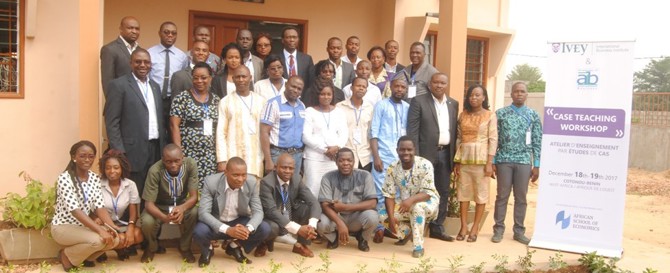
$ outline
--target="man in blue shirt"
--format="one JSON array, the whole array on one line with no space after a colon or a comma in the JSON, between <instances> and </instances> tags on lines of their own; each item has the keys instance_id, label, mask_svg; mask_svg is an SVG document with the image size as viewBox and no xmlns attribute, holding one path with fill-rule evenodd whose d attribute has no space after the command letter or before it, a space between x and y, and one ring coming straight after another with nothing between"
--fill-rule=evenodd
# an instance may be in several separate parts
<instances>
[{"instance_id":1,"label":"man in blue shirt","mask_svg":"<svg viewBox=\"0 0 670 273\"><path fill-rule=\"evenodd\" d=\"M291 154L295 161L295 170L299 171L301 167L304 145L302 141L302 134L304 125L305 113L305 106L299 98L302 92L304 86L304 82L300 76L291 76L287 82L284 93L280 96L275 97L269 100L264 107L261 113L260 128L260 137L261 147L264 157L264 164L265 174L275 169L274 164L281 153L286 153Z\"/></svg>"},{"instance_id":2,"label":"man in blue shirt","mask_svg":"<svg viewBox=\"0 0 670 273\"><path fill-rule=\"evenodd\" d=\"M542 135L542 127L538 113L524 105L527 98L527 85L522 82L517 82L512 87L511 97L513 101L512 105L495 111L498 119L498 147L493 163L493 170L497 178L497 192L494 215L494 234L491 241L497 243L501 242L505 227L504 223L508 201L512 188L514 192L514 240L527 245L530 240L524 235L525 231L524 223L527 205L526 198L529 180L534 183L538 180Z\"/></svg>"}]
</instances>

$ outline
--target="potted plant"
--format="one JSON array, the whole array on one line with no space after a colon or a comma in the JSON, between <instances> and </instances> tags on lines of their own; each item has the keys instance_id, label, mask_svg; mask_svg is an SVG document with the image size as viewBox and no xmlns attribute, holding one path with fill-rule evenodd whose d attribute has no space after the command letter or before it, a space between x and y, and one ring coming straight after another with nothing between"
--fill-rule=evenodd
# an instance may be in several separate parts
<instances>
[{"instance_id":1,"label":"potted plant","mask_svg":"<svg viewBox=\"0 0 670 273\"><path fill-rule=\"evenodd\" d=\"M0 206L3 210L2 214L5 225L11 228L0 230L0 254L5 261L10 261L14 263L20 263L33 262L41 260L55 258L60 247L50 236L50 232L49 225L54 214L55 198L56 192L55 187L43 185L40 181L32 179L27 173L22 172L18 175L23 178L26 183L26 195L22 196L16 193L8 193L5 197L0 199Z\"/></svg>"},{"instance_id":2,"label":"potted plant","mask_svg":"<svg viewBox=\"0 0 670 273\"><path fill-rule=\"evenodd\" d=\"M448 204L447 217L444 223L446 233L452 235L458 234L460 230L460 203L457 196L457 186L454 173L452 173L450 177L450 187L448 200ZM467 223L469 227L473 224L475 211L474 210L474 206L471 206L468 211ZM479 229L480 231L486 221L489 211L484 209L484 213L480 225Z\"/></svg>"}]
</instances>

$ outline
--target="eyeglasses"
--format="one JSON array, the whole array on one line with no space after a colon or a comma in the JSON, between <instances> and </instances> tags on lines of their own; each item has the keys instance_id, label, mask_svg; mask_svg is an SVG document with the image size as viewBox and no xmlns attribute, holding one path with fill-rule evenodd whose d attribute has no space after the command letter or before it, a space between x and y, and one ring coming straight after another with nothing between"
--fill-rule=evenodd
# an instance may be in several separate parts
<instances>
[{"instance_id":1,"label":"eyeglasses","mask_svg":"<svg viewBox=\"0 0 670 273\"><path fill-rule=\"evenodd\" d=\"M274 72L283 71L283 67L281 66L270 66L272 67L268 67L268 69L269 71Z\"/></svg>"},{"instance_id":2,"label":"eyeglasses","mask_svg":"<svg viewBox=\"0 0 670 273\"><path fill-rule=\"evenodd\" d=\"M264 48L269 47L272 45L268 43L269 44L257 44L256 46L260 48Z\"/></svg>"},{"instance_id":3,"label":"eyeglasses","mask_svg":"<svg viewBox=\"0 0 670 273\"><path fill-rule=\"evenodd\" d=\"M174 36L178 35L177 34L177 31L163 30L162 33L167 36L167 35L171 35L170 34Z\"/></svg>"}]
</instances>

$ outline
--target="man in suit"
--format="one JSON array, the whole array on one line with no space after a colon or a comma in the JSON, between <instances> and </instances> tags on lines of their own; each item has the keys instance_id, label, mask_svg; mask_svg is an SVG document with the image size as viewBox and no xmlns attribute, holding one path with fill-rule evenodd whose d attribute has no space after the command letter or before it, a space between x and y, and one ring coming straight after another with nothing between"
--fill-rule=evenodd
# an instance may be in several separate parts
<instances>
[{"instance_id":1,"label":"man in suit","mask_svg":"<svg viewBox=\"0 0 670 273\"><path fill-rule=\"evenodd\" d=\"M326 48L329 58L328 60L335 66L335 74L333 80L336 87L341 89L345 86L351 84L356 76L354 72L354 68L351 63L345 62L341 59L342 55L342 41L337 37L331 37L327 43L327 48Z\"/></svg>"},{"instance_id":2,"label":"man in suit","mask_svg":"<svg viewBox=\"0 0 670 273\"><path fill-rule=\"evenodd\" d=\"M425 60L425 47L423 43L419 42L414 42L410 48L410 56L411 64L395 75L394 78L400 77L404 77L409 84L408 90L406 98L410 99L417 96L429 93L428 86L432 75L438 72L436 68L429 64L427 60Z\"/></svg>"},{"instance_id":3,"label":"man in suit","mask_svg":"<svg viewBox=\"0 0 670 273\"><path fill-rule=\"evenodd\" d=\"M263 60L256 56L250 53L253 46L253 37L251 32L247 29L240 29L237 34L236 42L242 50L241 54L242 56L241 60L251 73L251 79L253 83L254 83L262 79L262 73L264 69Z\"/></svg>"},{"instance_id":4,"label":"man in suit","mask_svg":"<svg viewBox=\"0 0 670 273\"><path fill-rule=\"evenodd\" d=\"M258 246L254 256L264 256L266 250L272 251L275 239L279 237L278 241L294 245L292 252L307 257L314 257L313 253L308 247L312 239L316 238L316 229L321 210L316 198L305 184L301 182L301 177L295 169L295 162L292 156L287 153L282 153L277 160L276 168L261 180L260 191L260 196L265 216L264 220L270 224L271 232L265 243ZM298 236L297 241L294 236Z\"/></svg>"},{"instance_id":5,"label":"man in suit","mask_svg":"<svg viewBox=\"0 0 670 273\"><path fill-rule=\"evenodd\" d=\"M388 73L392 73L394 74L403 70L406 67L397 62L396 58L399 51L399 45L397 41L393 40L388 40L385 44L386 57L385 68ZM388 76L391 77L393 76Z\"/></svg>"},{"instance_id":6,"label":"man in suit","mask_svg":"<svg viewBox=\"0 0 670 273\"><path fill-rule=\"evenodd\" d=\"M193 34L193 41L204 41L209 47L211 37L210 29L206 26L200 26L194 27ZM212 75L216 74L219 70L221 63L221 58L217 55L215 53L209 52L205 62L212 68ZM189 56L192 56L192 50L189 52Z\"/></svg>"},{"instance_id":7,"label":"man in suit","mask_svg":"<svg viewBox=\"0 0 670 273\"><path fill-rule=\"evenodd\" d=\"M106 98L107 94L107 85L113 80L130 73L131 72L130 59L130 55L138 46L137 40L140 34L140 26L138 21L133 17L127 16L122 19L119 27L120 35L118 38L102 47L100 52L101 66L101 77L103 92Z\"/></svg>"},{"instance_id":8,"label":"man in suit","mask_svg":"<svg viewBox=\"0 0 670 273\"><path fill-rule=\"evenodd\" d=\"M304 82L304 86L311 86L314 79L314 64L311 56L298 51L297 49L299 41L299 37L297 28L293 26L288 26L283 29L282 36L282 43L284 48L280 56L284 70L283 77L287 79L295 75L300 76Z\"/></svg>"},{"instance_id":9,"label":"man in suit","mask_svg":"<svg viewBox=\"0 0 670 273\"><path fill-rule=\"evenodd\" d=\"M456 148L456 135L458 108L458 102L446 95L448 80L447 74L437 72L433 74L430 81L430 92L417 96L411 101L408 113L407 125L407 133L417 145L417 154L431 162L434 168L435 186L440 196L438 217L430 225L430 237L452 242L454 238L445 234L443 223L446 219L449 193L450 175L453 169L453 160Z\"/></svg>"},{"instance_id":10,"label":"man in suit","mask_svg":"<svg viewBox=\"0 0 670 273\"><path fill-rule=\"evenodd\" d=\"M266 239L270 231L269 225L263 221L263 212L258 190L256 179L253 175L248 175L245 161L238 157L232 157L227 161L225 173L217 173L206 177L201 192L201 198L198 213L199 221L196 225L193 235L195 243L200 247L201 255L198 262L200 267L205 267L210 263L214 250L211 244L211 240L231 240L226 249L226 254L233 256L237 262L249 264L253 262L245 257L242 251L243 246L245 253L250 253L255 247Z\"/></svg>"},{"instance_id":11,"label":"man in suit","mask_svg":"<svg viewBox=\"0 0 670 273\"><path fill-rule=\"evenodd\" d=\"M170 83L171 90L174 90L176 96L180 92L186 90L190 90L192 87L192 69L195 64L199 62L206 62L208 57L210 53L208 44L202 41L194 41L191 52L191 63L184 69L174 73L171 78ZM211 74L215 74L213 70Z\"/></svg>"},{"instance_id":12,"label":"man in suit","mask_svg":"<svg viewBox=\"0 0 670 273\"><path fill-rule=\"evenodd\" d=\"M137 183L138 192L142 193L149 168L160 159L161 149L165 143L165 129L161 114L162 104L159 85L148 77L151 67L151 57L145 49L138 48L131 55L130 65L133 72L110 82L104 109L105 126L110 145L110 150L115 150L126 155L131 165L130 178Z\"/></svg>"}]
</instances>

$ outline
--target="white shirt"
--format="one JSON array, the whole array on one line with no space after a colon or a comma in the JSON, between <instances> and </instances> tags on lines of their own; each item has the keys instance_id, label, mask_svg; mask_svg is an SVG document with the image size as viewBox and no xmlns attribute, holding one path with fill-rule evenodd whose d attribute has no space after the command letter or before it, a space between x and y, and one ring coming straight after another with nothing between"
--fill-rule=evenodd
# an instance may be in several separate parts
<instances>
[{"instance_id":1,"label":"white shirt","mask_svg":"<svg viewBox=\"0 0 670 273\"><path fill-rule=\"evenodd\" d=\"M135 45L131 45L121 36L118 37L122 40L130 54L132 54L133 51L138 48L139 44L137 41L133 44Z\"/></svg>"},{"instance_id":2,"label":"white shirt","mask_svg":"<svg viewBox=\"0 0 670 273\"><path fill-rule=\"evenodd\" d=\"M437 116L439 128L439 134L438 145L446 145L450 144L449 123L449 113L447 104L447 100L446 96L443 97L443 101L441 102L433 95L434 104Z\"/></svg>"},{"instance_id":3,"label":"white shirt","mask_svg":"<svg viewBox=\"0 0 670 273\"><path fill-rule=\"evenodd\" d=\"M256 81L254 78L255 73L254 66L252 60L253 55L250 52L249 54L249 58L244 62L245 66L249 69L251 77L251 82L255 82Z\"/></svg>"},{"instance_id":4,"label":"white shirt","mask_svg":"<svg viewBox=\"0 0 670 273\"><path fill-rule=\"evenodd\" d=\"M133 72L133 76L135 79L141 92L141 94L144 99L148 109L149 115L149 125L148 123L149 140L157 139L159 138L159 134L157 118L157 112L153 92L151 87L150 80L147 78L146 82L143 82L135 76Z\"/></svg>"},{"instance_id":5,"label":"white shirt","mask_svg":"<svg viewBox=\"0 0 670 273\"><path fill-rule=\"evenodd\" d=\"M293 53L289 53L286 49L283 49L283 53L286 61L285 65L286 69L286 73L290 78L290 72L291 74L290 67L290 56L293 56L294 62L294 67L297 75L304 77L304 75L299 75L298 71L297 52L297 48Z\"/></svg>"},{"instance_id":6,"label":"white shirt","mask_svg":"<svg viewBox=\"0 0 670 273\"><path fill-rule=\"evenodd\" d=\"M333 79L333 82L336 87L342 89L342 72L343 74L342 62L340 62L340 65L336 64L336 63L329 59L328 59L330 63L331 63L334 65L335 69L335 75Z\"/></svg>"},{"instance_id":7,"label":"white shirt","mask_svg":"<svg viewBox=\"0 0 670 273\"><path fill-rule=\"evenodd\" d=\"M369 83L368 84L368 85L366 93L363 98L363 100L368 102L374 106L378 102L382 100L383 98L380 90L375 84ZM345 99L348 100L353 96L353 93L351 89L352 84L348 84L350 85L345 86L342 90L345 96Z\"/></svg>"},{"instance_id":8,"label":"white shirt","mask_svg":"<svg viewBox=\"0 0 670 273\"><path fill-rule=\"evenodd\" d=\"M284 228L289 232L292 234L297 234L301 226L301 225L293 221L290 221ZM284 185L289 185L289 181L283 181L277 174L277 179L280 183L280 191L284 191L283 190ZM318 219L314 218L310 218L308 224L311 226L316 230Z\"/></svg>"},{"instance_id":9,"label":"white shirt","mask_svg":"<svg viewBox=\"0 0 670 273\"><path fill-rule=\"evenodd\" d=\"M353 67L356 68L358 63L363 60L360 57L356 56L356 62L351 65L355 66ZM342 57L341 56L341 60L348 63L352 63L351 62L347 56L346 55Z\"/></svg>"},{"instance_id":10,"label":"white shirt","mask_svg":"<svg viewBox=\"0 0 670 273\"><path fill-rule=\"evenodd\" d=\"M389 64L385 62L384 67L385 65L385 70L388 72L392 72L394 73L398 72L397 69L398 65L397 61L396 64L392 66Z\"/></svg>"},{"instance_id":11,"label":"white shirt","mask_svg":"<svg viewBox=\"0 0 670 273\"><path fill-rule=\"evenodd\" d=\"M258 82L254 83L254 92L262 96L267 100L269 100L281 94L285 91L285 84L287 80L286 79L282 79L283 81L282 85L278 91L275 86L271 83L270 79L269 78L267 79L259 80Z\"/></svg>"},{"instance_id":12,"label":"white shirt","mask_svg":"<svg viewBox=\"0 0 670 273\"><path fill-rule=\"evenodd\" d=\"M238 212L237 214L239 195L244 186L234 190L230 188L226 179L224 182L224 193L226 196L226 202L224 210L220 216L220 220L223 222L229 222L238 218ZM220 232L225 234L227 230L230 226L224 223L219 229L219 233ZM250 232L254 232L254 227L250 225L246 225Z\"/></svg>"}]
</instances>

